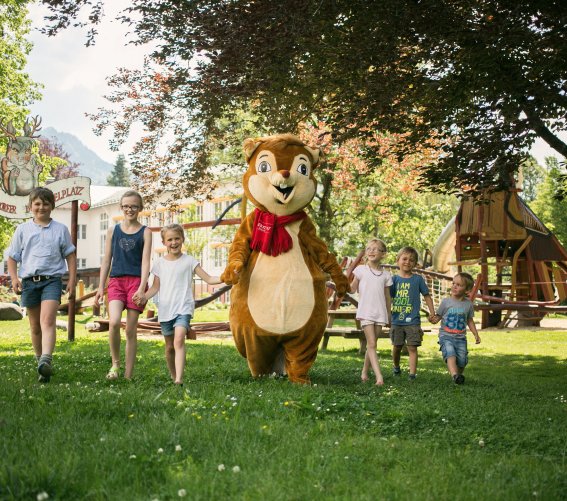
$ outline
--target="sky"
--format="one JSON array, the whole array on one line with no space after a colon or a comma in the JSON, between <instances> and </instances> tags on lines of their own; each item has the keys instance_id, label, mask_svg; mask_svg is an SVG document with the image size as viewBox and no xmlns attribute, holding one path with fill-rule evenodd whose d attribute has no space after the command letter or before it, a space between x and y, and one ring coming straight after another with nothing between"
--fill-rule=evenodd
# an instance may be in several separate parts
<instances>
[{"instance_id":1,"label":"sky","mask_svg":"<svg viewBox=\"0 0 567 501\"><path fill-rule=\"evenodd\" d=\"M30 4L30 16L33 28L30 37L35 46L28 58L27 71L35 81L43 84L43 100L30 106L32 115L40 115L43 119L43 127L53 127L59 131L73 134L105 161L114 164L119 153L111 151L108 145L109 135L97 137L92 130L94 124L84 113L95 113L98 108L105 107L108 103L103 97L111 92L105 81L121 67L141 68L147 47L136 47L125 44L127 27L114 20L115 14L130 5L127 0L115 0L106 3L104 21L98 28L99 33L94 46L85 47L87 28L67 28L54 37L48 37L38 32L37 28L43 25L43 17L47 11L43 5ZM536 140L531 152L542 166L546 155L560 156L542 140ZM135 131L120 151L128 156L136 137ZM567 142L567 132L559 136Z\"/></svg>"},{"instance_id":2,"label":"sky","mask_svg":"<svg viewBox=\"0 0 567 501\"><path fill-rule=\"evenodd\" d=\"M59 131L73 134L105 161L114 164L119 153L111 151L108 145L109 135L99 137L94 134L92 122L84 113L95 113L98 108L105 107L108 103L104 98L111 90L106 83L106 79L116 73L119 67L142 68L144 54L149 49L125 44L127 28L114 19L116 13L129 5L128 1L114 0L105 7L105 21L98 29L99 33L94 46L85 47L87 28L67 28L52 38L40 33L37 28L43 26L43 17L47 10L43 5L32 4L29 8L32 22L32 30L29 37L35 46L28 57L27 70L33 81L43 84L43 99L30 106L32 116L39 115L43 118L42 128L52 127ZM128 154L135 138L133 136L124 146L123 153Z\"/></svg>"}]
</instances>

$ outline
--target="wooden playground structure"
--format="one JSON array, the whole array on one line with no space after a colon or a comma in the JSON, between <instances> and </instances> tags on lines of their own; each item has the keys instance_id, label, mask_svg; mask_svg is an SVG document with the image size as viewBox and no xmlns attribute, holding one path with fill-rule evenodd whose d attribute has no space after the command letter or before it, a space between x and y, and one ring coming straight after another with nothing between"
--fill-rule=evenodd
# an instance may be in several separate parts
<instances>
[{"instance_id":1,"label":"wooden playground structure","mask_svg":"<svg viewBox=\"0 0 567 501\"><path fill-rule=\"evenodd\" d=\"M482 311L481 327L505 326L514 318L518 325L537 325L546 314L552 312L567 313L567 252L555 236L539 219L521 198L516 190L489 193L480 199L463 199L455 221L456 242L455 247L456 260L454 264L461 270L463 266L480 265L480 271L471 298L475 300L475 309Z\"/></svg>"}]
</instances>

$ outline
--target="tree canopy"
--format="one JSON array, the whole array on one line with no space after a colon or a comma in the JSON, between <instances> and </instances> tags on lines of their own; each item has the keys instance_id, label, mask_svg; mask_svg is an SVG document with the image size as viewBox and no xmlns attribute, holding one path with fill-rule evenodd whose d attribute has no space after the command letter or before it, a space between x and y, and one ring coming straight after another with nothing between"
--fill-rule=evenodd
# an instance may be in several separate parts
<instances>
[{"instance_id":1,"label":"tree canopy","mask_svg":"<svg viewBox=\"0 0 567 501\"><path fill-rule=\"evenodd\" d=\"M48 175L56 180L78 176L79 174L80 163L72 161L69 154L57 139L49 137L40 137L39 142L39 149L40 161L44 168L43 172L46 178Z\"/></svg>"},{"instance_id":2,"label":"tree canopy","mask_svg":"<svg viewBox=\"0 0 567 501\"><path fill-rule=\"evenodd\" d=\"M135 173L143 161L158 167L178 168L189 184L202 176L209 155L208 142L219 134L217 119L229 116L237 109L253 110L264 132L296 131L307 117L314 115L330 127L334 142L343 143L353 138L365 141L377 132L403 134L407 141L396 142L396 153L400 158L434 139L441 145L439 157L422 166L421 184L443 193L505 187L538 136L566 157L567 146L556 133L567 128L567 3L557 0L387 0L383 1L353 0L281 1L259 0L133 0L121 19L131 25L136 41L158 43L144 71L122 70L112 81L117 90L110 99L121 106L120 112L106 110L97 116L100 127L113 126L118 142L124 137L133 121L141 121L148 131L131 162ZM103 0L43 0L53 11L47 31L51 34L75 21L82 6L90 5L90 22L96 25L102 12ZM370 164L381 165L379 150L369 145L363 153ZM173 133L174 139L166 154L156 154L166 133Z\"/></svg>"}]
</instances>

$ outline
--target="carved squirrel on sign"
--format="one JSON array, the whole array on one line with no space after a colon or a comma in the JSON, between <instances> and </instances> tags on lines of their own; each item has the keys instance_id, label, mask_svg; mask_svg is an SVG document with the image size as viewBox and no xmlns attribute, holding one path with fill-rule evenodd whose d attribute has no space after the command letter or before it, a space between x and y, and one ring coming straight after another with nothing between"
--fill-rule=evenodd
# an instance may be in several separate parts
<instances>
[{"instance_id":1,"label":"carved squirrel on sign","mask_svg":"<svg viewBox=\"0 0 567 501\"><path fill-rule=\"evenodd\" d=\"M39 186L38 178L43 168L39 161L38 157L33 151L33 147L38 136L33 135L40 129L41 119L35 116L31 122L27 119L24 126L24 136L18 136L16 130L11 120L6 126L0 119L0 129L8 139L8 143L5 156L0 160L1 166L2 178L1 186L4 192L10 195L27 196L35 187Z\"/></svg>"}]
</instances>

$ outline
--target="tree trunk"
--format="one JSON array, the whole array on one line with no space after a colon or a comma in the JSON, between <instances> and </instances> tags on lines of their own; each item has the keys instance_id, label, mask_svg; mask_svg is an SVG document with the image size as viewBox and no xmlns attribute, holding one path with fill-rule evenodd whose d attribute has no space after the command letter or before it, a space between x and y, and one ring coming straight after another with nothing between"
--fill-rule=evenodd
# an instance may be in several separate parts
<instances>
[{"instance_id":1,"label":"tree trunk","mask_svg":"<svg viewBox=\"0 0 567 501\"><path fill-rule=\"evenodd\" d=\"M320 202L318 210L314 212L314 218L319 230L319 236L327 245L331 251L333 251L334 245L334 233L332 229L333 211L330 203L330 199L332 191L332 175L328 173L321 173L320 178L320 185L322 188L321 194L319 197Z\"/></svg>"}]
</instances>

